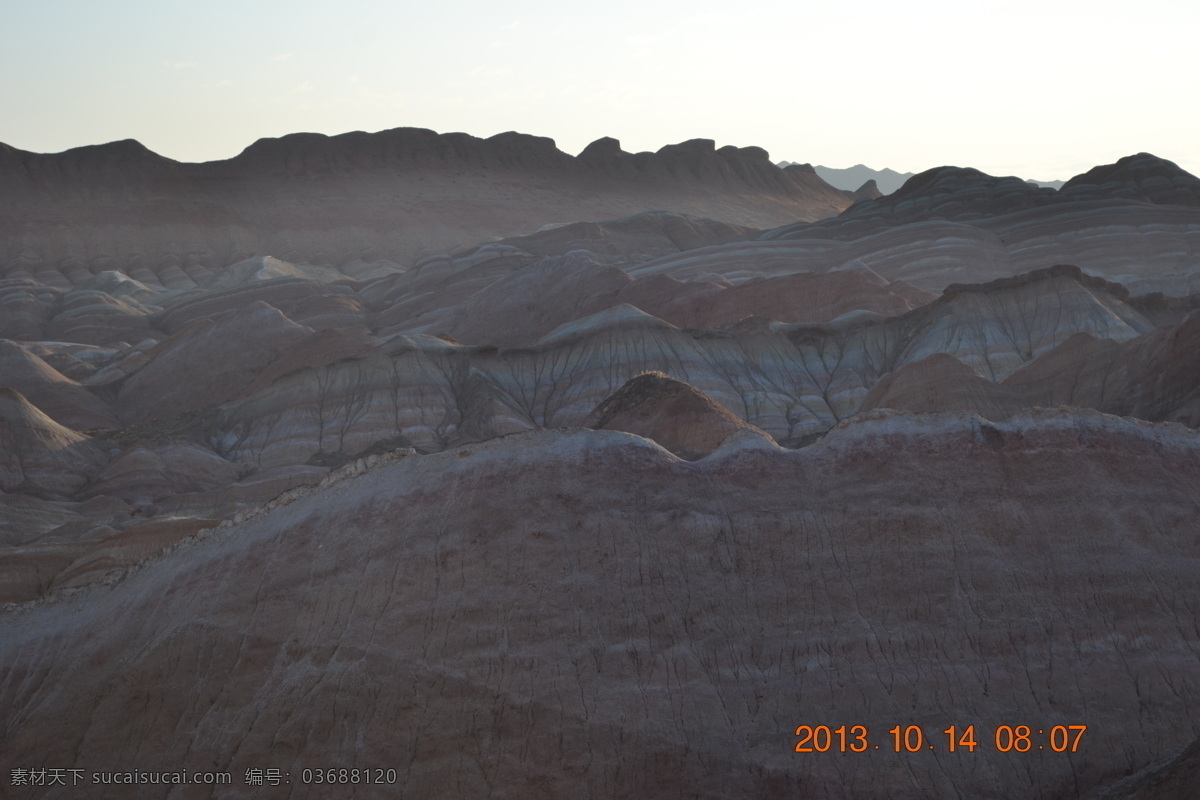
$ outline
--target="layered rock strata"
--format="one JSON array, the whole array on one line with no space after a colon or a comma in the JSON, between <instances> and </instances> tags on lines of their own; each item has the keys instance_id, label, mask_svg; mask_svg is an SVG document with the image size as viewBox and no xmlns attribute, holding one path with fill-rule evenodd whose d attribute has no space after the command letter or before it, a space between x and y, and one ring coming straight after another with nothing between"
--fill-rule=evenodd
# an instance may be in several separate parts
<instances>
[{"instance_id":1,"label":"layered rock strata","mask_svg":"<svg viewBox=\"0 0 1200 800\"><path fill-rule=\"evenodd\" d=\"M1194 625L1200 558L1193 527L1200 510L1200 448L1194 431L1091 414L1051 413L993 425L965 415L876 415L842 426L813 447L791 453L744 435L697 463L681 462L650 442L618 432L540 431L386 465L191 540L113 585L0 616L0 700L9 711L0 744L13 763L69 764L89 772L127 763L146 769L229 769L238 779L250 768L395 768L395 786L347 785L345 797L481 795L493 788L531 798L585 795L809 796L901 800L942 796L1052 800L1086 794L1196 737L1194 668L1200 647ZM1088 725L1078 751L999 752L992 738L998 725ZM867 753L795 752L797 725L867 725ZM197 788L197 797L318 797L327 786L251 787ZM919 725L936 749L895 753L888 729ZM942 729L971 724L981 742L976 752L948 752ZM94 789L44 789L41 798L103 796ZM168 788L142 787L147 798L169 796Z\"/></svg>"},{"instance_id":2,"label":"layered rock strata","mask_svg":"<svg viewBox=\"0 0 1200 800\"><path fill-rule=\"evenodd\" d=\"M952 356L995 383L1084 332L1100 341L1123 342L1154 331L1154 326L1124 300L1123 288L1087 277L1074 268L1063 267L989 285L957 287L933 303L898 316L855 315L820 326L783 324L751 318L723 330L682 330L627 304L562 325L530 347L505 350L452 344L429 335L393 337L373 355L287 375L244 400L228 404L220 415L218 452L235 462L261 467L300 462L316 451L352 455L380 440L396 440L426 452L441 449L463 437L481 439L538 426L577 426L602 401L642 371L659 371L694 386L741 418L784 443L800 444L856 413L880 377L937 353Z\"/></svg>"}]
</instances>

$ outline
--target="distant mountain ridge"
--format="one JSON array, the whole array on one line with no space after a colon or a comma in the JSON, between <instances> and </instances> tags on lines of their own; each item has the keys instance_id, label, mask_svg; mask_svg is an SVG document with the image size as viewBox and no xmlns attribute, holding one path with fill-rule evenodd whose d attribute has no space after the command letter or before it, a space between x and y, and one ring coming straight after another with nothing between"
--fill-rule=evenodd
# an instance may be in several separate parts
<instances>
[{"instance_id":1,"label":"distant mountain ridge","mask_svg":"<svg viewBox=\"0 0 1200 800\"><path fill-rule=\"evenodd\" d=\"M914 173L900 173L889 168L875 170L861 164L849 168L839 169L818 165L813 168L825 181L838 188L845 188L852 185L852 191L862 187L867 181L874 180L879 191L885 195L891 194L900 188Z\"/></svg>"},{"instance_id":2,"label":"distant mountain ridge","mask_svg":"<svg viewBox=\"0 0 1200 800\"><path fill-rule=\"evenodd\" d=\"M1017 177L996 177L972 168L944 166L931 169L914 176L898 191L874 200L862 200L836 218L781 228L763 234L764 238L781 239L791 238L856 237L902 224L933 219L963 221L990 218L1025 210L1056 206L1065 209L1081 202L1102 202L1119 205L1131 203L1162 206L1200 207L1200 180L1172 162L1149 153L1140 153L1121 158L1113 164L1099 166L1064 183L1060 190L1041 187ZM1139 209L1125 211L1126 217Z\"/></svg>"},{"instance_id":3,"label":"distant mountain ridge","mask_svg":"<svg viewBox=\"0 0 1200 800\"><path fill-rule=\"evenodd\" d=\"M841 169L818 165L813 168L816 174L832 186L846 191L859 192L868 181L875 181L876 186L883 195L891 194L901 188L905 182L916 174L911 172L901 173L891 169L875 170L859 163L853 167ZM1039 187L1057 189L1065 184L1064 180L1042 181L1026 179L1026 182ZM793 166L796 162L782 161L776 164L781 168Z\"/></svg>"},{"instance_id":4,"label":"distant mountain ridge","mask_svg":"<svg viewBox=\"0 0 1200 800\"><path fill-rule=\"evenodd\" d=\"M888 168L876 170L859 163L853 167L842 169L817 165L812 168L823 180L836 188L846 191L857 192L869 182L873 180L878 191L884 195L890 194L900 188L908 178L912 177L915 173L900 173ZM797 166L797 162L781 161L776 164L781 169Z\"/></svg>"}]
</instances>

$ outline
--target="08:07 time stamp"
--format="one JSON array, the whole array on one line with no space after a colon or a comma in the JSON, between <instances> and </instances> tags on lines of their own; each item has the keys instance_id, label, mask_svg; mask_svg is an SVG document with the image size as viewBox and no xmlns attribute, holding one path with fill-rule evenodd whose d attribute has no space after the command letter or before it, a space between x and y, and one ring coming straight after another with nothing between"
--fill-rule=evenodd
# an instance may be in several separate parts
<instances>
[{"instance_id":1,"label":"08:07 time stamp","mask_svg":"<svg viewBox=\"0 0 1200 800\"><path fill-rule=\"evenodd\" d=\"M893 751L913 753L941 748L950 752L974 752L982 745L1000 752L1015 752L1048 751L1060 753L1079 751L1087 725L1057 725L1046 727L1034 727L1027 725L998 725L991 729L977 732L977 725L965 726L952 725L936 734L928 735L920 725L895 726L888 730L883 744L873 743L868 726L858 725L833 727L825 725L801 725L795 729L796 753L838 752L865 752L889 748Z\"/></svg>"}]
</instances>

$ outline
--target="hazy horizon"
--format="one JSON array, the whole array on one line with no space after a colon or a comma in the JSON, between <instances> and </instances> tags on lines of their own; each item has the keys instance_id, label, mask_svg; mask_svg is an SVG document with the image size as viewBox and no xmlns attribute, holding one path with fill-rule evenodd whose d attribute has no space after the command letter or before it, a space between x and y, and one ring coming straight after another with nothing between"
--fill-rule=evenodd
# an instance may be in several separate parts
<instances>
[{"instance_id":1,"label":"hazy horizon","mask_svg":"<svg viewBox=\"0 0 1200 800\"><path fill-rule=\"evenodd\" d=\"M835 8L755 0L736 9L712 2L609 3L603 15L535 0L500 6L470 1L434 8L360 0L340 4L217 1L202 7L166 7L143 0L124 0L101 7L77 1L52 6L9 3L9 23L0 34L0 62L9 78L0 89L5 110L0 143L44 153L132 138L167 158L193 163L231 158L256 140L299 132L339 133L414 127L486 137L510 130L552 138L561 150L575 155L594 139L612 135L630 152L649 151L692 138L767 149L773 160L914 172L946 164L1038 180L1061 180L1135 152L1150 152L1200 174L1200 115L1189 100L1195 69L1190 60L1191 32L1200 28L1200 8L1169 0L1147 0L1136 18L1118 4L1019 0L971 6L934 2L900 7L878 2Z\"/></svg>"}]
</instances>

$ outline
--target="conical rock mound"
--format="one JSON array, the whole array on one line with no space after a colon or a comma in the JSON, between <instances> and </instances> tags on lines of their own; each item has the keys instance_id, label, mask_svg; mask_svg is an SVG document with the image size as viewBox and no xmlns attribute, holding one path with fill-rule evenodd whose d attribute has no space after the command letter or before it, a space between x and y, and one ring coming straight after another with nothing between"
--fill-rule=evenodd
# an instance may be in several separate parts
<instances>
[{"instance_id":1,"label":"conical rock mound","mask_svg":"<svg viewBox=\"0 0 1200 800\"><path fill-rule=\"evenodd\" d=\"M95 428L116 427L117 422L108 405L74 381L65 377L42 359L11 341L0 339L0 385L18 392L54 420L69 427L84 430Z\"/></svg>"},{"instance_id":2,"label":"conical rock mound","mask_svg":"<svg viewBox=\"0 0 1200 800\"><path fill-rule=\"evenodd\" d=\"M584 422L587 427L628 432L650 439L681 458L695 461L714 451L725 439L738 430L750 429L773 441L769 435L738 417L699 389L659 372L645 372L630 380L598 406Z\"/></svg>"},{"instance_id":3,"label":"conical rock mound","mask_svg":"<svg viewBox=\"0 0 1200 800\"><path fill-rule=\"evenodd\" d=\"M8 492L16 489L58 495L69 495L78 490L107 460L104 451L88 437L57 423L32 404L20 392L0 387L0 490Z\"/></svg>"}]
</instances>

